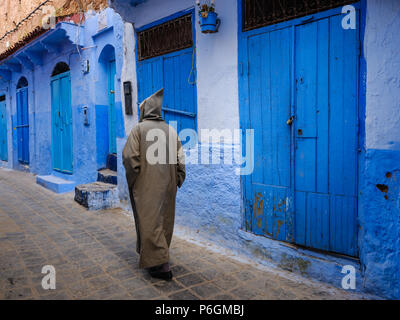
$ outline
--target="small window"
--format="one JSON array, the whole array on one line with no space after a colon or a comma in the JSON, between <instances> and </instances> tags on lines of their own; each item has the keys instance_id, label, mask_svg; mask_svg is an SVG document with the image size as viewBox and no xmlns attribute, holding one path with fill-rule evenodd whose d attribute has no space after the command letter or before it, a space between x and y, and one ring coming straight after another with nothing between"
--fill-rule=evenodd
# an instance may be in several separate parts
<instances>
[{"instance_id":1,"label":"small window","mask_svg":"<svg viewBox=\"0 0 400 320\"><path fill-rule=\"evenodd\" d=\"M18 82L17 85L17 89L23 88L28 86L28 82L26 78L25 77L21 77Z\"/></svg>"},{"instance_id":2,"label":"small window","mask_svg":"<svg viewBox=\"0 0 400 320\"><path fill-rule=\"evenodd\" d=\"M192 14L183 16L137 33L138 59L140 61L183 49L193 47L192 22Z\"/></svg>"},{"instance_id":3,"label":"small window","mask_svg":"<svg viewBox=\"0 0 400 320\"><path fill-rule=\"evenodd\" d=\"M58 62L53 71L51 77L55 76L59 74L61 74L70 70L69 66L66 63L62 62Z\"/></svg>"},{"instance_id":4,"label":"small window","mask_svg":"<svg viewBox=\"0 0 400 320\"><path fill-rule=\"evenodd\" d=\"M302 0L242 0L243 6L243 31L246 31L274 24L296 18L312 14L330 9L356 2L353 0L320 0L316 1Z\"/></svg>"},{"instance_id":5,"label":"small window","mask_svg":"<svg viewBox=\"0 0 400 320\"><path fill-rule=\"evenodd\" d=\"M5 101L5 95L1 95L3 96L0 96L0 102Z\"/></svg>"}]
</instances>

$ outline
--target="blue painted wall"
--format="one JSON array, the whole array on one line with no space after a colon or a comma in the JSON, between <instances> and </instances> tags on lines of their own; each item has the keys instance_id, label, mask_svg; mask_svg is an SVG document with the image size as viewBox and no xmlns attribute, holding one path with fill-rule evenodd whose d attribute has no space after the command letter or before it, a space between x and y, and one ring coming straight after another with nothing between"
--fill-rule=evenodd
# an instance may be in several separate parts
<instances>
[{"instance_id":1,"label":"blue painted wall","mask_svg":"<svg viewBox=\"0 0 400 320\"><path fill-rule=\"evenodd\" d=\"M22 167L18 161L17 154L17 141L16 130L10 130L10 153L9 162L0 165L28 171L40 175L53 175L68 180L73 181L77 184L97 181L97 169L105 167L108 147L107 118L107 100L103 101L102 97L107 94L107 82L101 71L102 67L100 56L106 46L110 46L115 50L116 66L116 75L115 79L116 95L117 135L124 136L124 128L121 101L120 83L122 60L122 37L123 23L121 17L109 8L96 14L87 14L80 35L83 46L78 53L76 44L65 39L59 47L59 52L46 52L43 56L43 65L36 65L32 71L23 66L21 72L13 72L11 81L4 81L0 83L0 92L6 91L8 111L11 117L8 128L14 128L16 124L16 85L21 76L25 76L28 80L30 139L30 165L28 170ZM50 79L53 69L58 62L64 62L69 65L71 78L71 96L73 131L73 174L64 174L53 170L51 158L51 124ZM89 73L82 73L82 64L83 60L89 60ZM83 107L88 107L89 125L85 125ZM100 30L97 23L100 18L105 22L105 28ZM27 46L46 37L45 34Z\"/></svg>"},{"instance_id":2,"label":"blue painted wall","mask_svg":"<svg viewBox=\"0 0 400 320\"><path fill-rule=\"evenodd\" d=\"M395 0L380 1L376 0L369 0L363 3L366 8L363 54L362 94L361 99L365 109L365 126L364 159L361 170L359 219L360 225L360 256L365 287L372 292L392 298L400 299L400 280L399 276L400 268L400 236L400 190L399 186L400 170L400 65L400 43L398 35L400 28L400 2Z\"/></svg>"}]
</instances>

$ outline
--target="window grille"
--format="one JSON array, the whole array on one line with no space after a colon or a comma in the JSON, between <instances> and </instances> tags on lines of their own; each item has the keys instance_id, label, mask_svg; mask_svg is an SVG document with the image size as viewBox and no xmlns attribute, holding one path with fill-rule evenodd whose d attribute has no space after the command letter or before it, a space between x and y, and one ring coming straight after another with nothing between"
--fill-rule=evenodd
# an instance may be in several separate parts
<instances>
[{"instance_id":1,"label":"window grille","mask_svg":"<svg viewBox=\"0 0 400 320\"><path fill-rule=\"evenodd\" d=\"M253 29L270 25L319 12L356 2L353 0L243 0L243 31L247 31Z\"/></svg>"},{"instance_id":2,"label":"window grille","mask_svg":"<svg viewBox=\"0 0 400 320\"><path fill-rule=\"evenodd\" d=\"M137 33L138 59L140 61L176 51L191 47L193 46L192 23L192 14L183 16Z\"/></svg>"}]
</instances>

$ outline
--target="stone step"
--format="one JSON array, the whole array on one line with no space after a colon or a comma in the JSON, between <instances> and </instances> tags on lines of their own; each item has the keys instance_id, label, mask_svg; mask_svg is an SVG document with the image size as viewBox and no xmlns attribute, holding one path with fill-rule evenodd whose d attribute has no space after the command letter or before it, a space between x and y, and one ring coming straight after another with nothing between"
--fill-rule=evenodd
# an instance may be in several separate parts
<instances>
[{"instance_id":1,"label":"stone step","mask_svg":"<svg viewBox=\"0 0 400 320\"><path fill-rule=\"evenodd\" d=\"M102 182L96 182L88 184L80 185L75 187L75 201L84 206L90 210L100 210L112 208L118 206L119 202L118 194L118 190L116 185Z\"/></svg>"},{"instance_id":2,"label":"stone step","mask_svg":"<svg viewBox=\"0 0 400 320\"><path fill-rule=\"evenodd\" d=\"M56 193L64 193L73 191L76 184L74 181L69 181L52 175L42 176L38 175L36 178L36 183Z\"/></svg>"},{"instance_id":3,"label":"stone step","mask_svg":"<svg viewBox=\"0 0 400 320\"><path fill-rule=\"evenodd\" d=\"M115 154L108 154L107 157L107 163L106 168L109 169L113 171L117 171L117 155Z\"/></svg>"},{"instance_id":4,"label":"stone step","mask_svg":"<svg viewBox=\"0 0 400 320\"><path fill-rule=\"evenodd\" d=\"M108 183L110 184L117 185L117 172L109 169L103 169L98 171L98 179L96 179L100 182Z\"/></svg>"}]
</instances>

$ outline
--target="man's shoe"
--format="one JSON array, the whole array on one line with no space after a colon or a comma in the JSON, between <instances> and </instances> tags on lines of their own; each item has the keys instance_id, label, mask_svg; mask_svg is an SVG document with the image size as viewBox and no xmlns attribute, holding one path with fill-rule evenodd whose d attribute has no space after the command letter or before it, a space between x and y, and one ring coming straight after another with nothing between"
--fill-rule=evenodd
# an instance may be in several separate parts
<instances>
[{"instance_id":1,"label":"man's shoe","mask_svg":"<svg viewBox=\"0 0 400 320\"><path fill-rule=\"evenodd\" d=\"M148 271L151 277L161 279L168 281L172 279L173 277L172 273L170 270L170 268L169 263L164 263L164 264L157 266L148 268Z\"/></svg>"},{"instance_id":2,"label":"man's shoe","mask_svg":"<svg viewBox=\"0 0 400 320\"><path fill-rule=\"evenodd\" d=\"M149 273L151 277L168 281L172 280L173 276L172 272L170 271L165 272L163 271L157 270L159 271L153 271L149 270Z\"/></svg>"}]
</instances>

